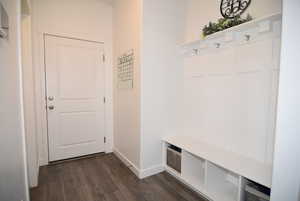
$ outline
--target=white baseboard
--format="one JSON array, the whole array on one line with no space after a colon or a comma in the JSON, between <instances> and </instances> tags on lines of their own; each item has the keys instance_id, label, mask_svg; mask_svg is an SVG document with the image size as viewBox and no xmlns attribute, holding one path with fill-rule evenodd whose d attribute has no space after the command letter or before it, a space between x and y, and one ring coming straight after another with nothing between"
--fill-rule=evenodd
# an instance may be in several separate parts
<instances>
[{"instance_id":1,"label":"white baseboard","mask_svg":"<svg viewBox=\"0 0 300 201\"><path fill-rule=\"evenodd\" d=\"M140 178L139 176L140 170L139 172L139 168L138 168L125 156L118 150L115 148L114 147L114 151L113 151L118 158L134 173L138 178Z\"/></svg>"},{"instance_id":2,"label":"white baseboard","mask_svg":"<svg viewBox=\"0 0 300 201\"><path fill-rule=\"evenodd\" d=\"M140 179L143 179L150 176L157 174L164 171L165 169L163 165L157 165L146 169L142 169L142 170L138 168L125 156L120 151L115 148L114 147L114 151L113 151L118 158Z\"/></svg>"},{"instance_id":3,"label":"white baseboard","mask_svg":"<svg viewBox=\"0 0 300 201\"><path fill-rule=\"evenodd\" d=\"M30 186L30 188L32 188L38 187L39 182L38 184L39 178L39 170L37 170L37 172L36 179L35 177Z\"/></svg>"},{"instance_id":4,"label":"white baseboard","mask_svg":"<svg viewBox=\"0 0 300 201\"><path fill-rule=\"evenodd\" d=\"M107 149L109 150L105 150L106 155L107 154L112 153L115 151L112 149Z\"/></svg>"},{"instance_id":5,"label":"white baseboard","mask_svg":"<svg viewBox=\"0 0 300 201\"><path fill-rule=\"evenodd\" d=\"M166 169L162 166L164 165L156 165L158 166L153 166L149 168L141 170L140 171L139 178L141 179L151 176L155 175L164 171Z\"/></svg>"}]
</instances>

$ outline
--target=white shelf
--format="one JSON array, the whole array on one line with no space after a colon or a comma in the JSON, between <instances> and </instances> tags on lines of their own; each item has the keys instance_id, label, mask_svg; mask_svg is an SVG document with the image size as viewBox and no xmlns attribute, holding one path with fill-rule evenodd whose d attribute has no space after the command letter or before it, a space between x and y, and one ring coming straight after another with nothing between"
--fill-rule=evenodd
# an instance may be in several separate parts
<instances>
[{"instance_id":1,"label":"white shelf","mask_svg":"<svg viewBox=\"0 0 300 201\"><path fill-rule=\"evenodd\" d=\"M197 139L193 139L192 137L182 136L171 136L163 139L166 143L172 144L181 148L186 151L191 153L199 157L209 161L230 171L249 179L268 187L271 187L272 170L272 166L268 165L252 159L243 156L236 153L225 150L202 142Z\"/></svg>"},{"instance_id":2,"label":"white shelf","mask_svg":"<svg viewBox=\"0 0 300 201\"><path fill-rule=\"evenodd\" d=\"M206 49L213 48L219 48L222 43L228 43L237 40L248 40L248 37L257 36L257 35L272 31L276 26L276 22L281 21L281 13L276 13L271 15L256 19L224 30L213 34L208 36L203 39L198 40L184 43L180 47L182 54L186 55L190 55L197 54L202 51ZM280 30L276 30L275 32L280 32ZM248 33L247 30L252 30Z\"/></svg>"}]
</instances>

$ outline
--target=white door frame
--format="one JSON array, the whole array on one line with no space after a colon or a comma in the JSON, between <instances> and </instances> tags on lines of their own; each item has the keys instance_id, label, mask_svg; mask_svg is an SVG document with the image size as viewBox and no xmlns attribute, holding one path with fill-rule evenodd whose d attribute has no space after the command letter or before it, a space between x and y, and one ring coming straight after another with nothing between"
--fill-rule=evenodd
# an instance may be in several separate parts
<instances>
[{"instance_id":1,"label":"white door frame","mask_svg":"<svg viewBox=\"0 0 300 201\"><path fill-rule=\"evenodd\" d=\"M48 128L49 161L53 161L68 159L96 153L105 152L105 86L104 45L103 43L51 35L45 35L45 52L46 88L47 97L53 96L55 99L47 101L48 105L54 105L55 109L51 112L51 108L47 110ZM81 78L88 88L82 88L81 84L72 83L75 87L75 91L68 87L73 79L77 80L79 74L86 75ZM77 73L70 69L74 64L79 69ZM60 66L60 62L66 62L68 67ZM79 58L83 55L91 59ZM84 125L90 127L82 130ZM59 61L53 63L53 59ZM74 72L75 77L71 76ZM64 53L67 59L65 61ZM82 64L78 66L78 62ZM76 57L71 59L74 55ZM77 91L76 87L79 87Z\"/></svg>"},{"instance_id":2,"label":"white door frame","mask_svg":"<svg viewBox=\"0 0 300 201\"><path fill-rule=\"evenodd\" d=\"M85 41L91 42L100 43L104 45L104 54L106 54L105 49L105 42L96 41L74 37L47 33L40 33L40 32L36 35L38 36L37 41L38 41L35 45L36 52L37 58L34 58L35 74L35 86L37 105L36 104L37 126L38 139L39 161L39 166L47 165L49 162L49 152L47 124L46 96L45 59L45 35L56 37ZM106 142L104 146L105 153L109 153L112 152L112 130L107 127L111 127L111 123L108 119L112 117L112 112L110 108L109 108L111 104L108 104L108 101L113 101L107 97L111 97L107 89L108 87L106 83L107 75L106 71L108 66L106 60L104 63L104 68L105 76L104 80L105 86L105 92L106 102L104 107L105 115L104 121L105 126L105 130L104 135L106 138ZM101 59L101 55L99 55L99 59Z\"/></svg>"}]
</instances>

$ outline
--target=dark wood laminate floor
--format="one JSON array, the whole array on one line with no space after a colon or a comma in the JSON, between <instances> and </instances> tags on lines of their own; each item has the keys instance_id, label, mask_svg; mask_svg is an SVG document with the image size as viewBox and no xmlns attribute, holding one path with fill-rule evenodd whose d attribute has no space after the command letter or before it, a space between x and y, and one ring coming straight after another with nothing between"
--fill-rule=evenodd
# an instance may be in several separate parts
<instances>
[{"instance_id":1,"label":"dark wood laminate floor","mask_svg":"<svg viewBox=\"0 0 300 201\"><path fill-rule=\"evenodd\" d=\"M104 154L88 158L71 161L66 162L41 168L40 175L39 187L35 188L31 190L31 201L207 201L189 189L165 172L142 180L140 180L113 154L104 155Z\"/></svg>"}]
</instances>

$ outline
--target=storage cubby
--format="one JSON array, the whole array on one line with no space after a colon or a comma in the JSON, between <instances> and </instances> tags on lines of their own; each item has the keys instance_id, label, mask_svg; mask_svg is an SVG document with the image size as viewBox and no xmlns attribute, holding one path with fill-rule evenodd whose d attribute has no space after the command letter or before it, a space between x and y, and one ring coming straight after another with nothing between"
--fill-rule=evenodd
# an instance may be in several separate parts
<instances>
[{"instance_id":1,"label":"storage cubby","mask_svg":"<svg viewBox=\"0 0 300 201\"><path fill-rule=\"evenodd\" d=\"M171 144L167 145L166 158L166 162L167 166L171 168L177 172L177 173L181 173L181 149L173 145L169 145Z\"/></svg>"},{"instance_id":2,"label":"storage cubby","mask_svg":"<svg viewBox=\"0 0 300 201\"><path fill-rule=\"evenodd\" d=\"M245 189L250 180L267 187L270 187L268 179L271 172L270 167L261 164L254 160L250 160L237 154L204 143L184 136L164 137L163 150L165 169L174 176L197 192L203 195L213 201L245 201L246 195L247 193ZM180 172L176 171L172 166L175 159L176 164L181 164ZM168 161L168 151L172 160ZM250 194L257 196L258 194L251 191Z\"/></svg>"},{"instance_id":3,"label":"storage cubby","mask_svg":"<svg viewBox=\"0 0 300 201\"><path fill-rule=\"evenodd\" d=\"M246 179L243 180L245 180L245 184L243 189L241 189L245 192L243 193L244 195L241 201L269 201L271 192L270 188L268 188L264 186L250 180Z\"/></svg>"},{"instance_id":4,"label":"storage cubby","mask_svg":"<svg viewBox=\"0 0 300 201\"><path fill-rule=\"evenodd\" d=\"M210 197L215 201L238 201L239 199L239 175L238 175L216 165L212 163L208 162L207 163L207 181L206 185L207 191Z\"/></svg>"},{"instance_id":5,"label":"storage cubby","mask_svg":"<svg viewBox=\"0 0 300 201\"><path fill-rule=\"evenodd\" d=\"M193 186L197 188L198 189L204 189L205 185L205 165L206 161L205 160L194 155L186 151L183 151L182 154L182 178Z\"/></svg>"}]
</instances>

